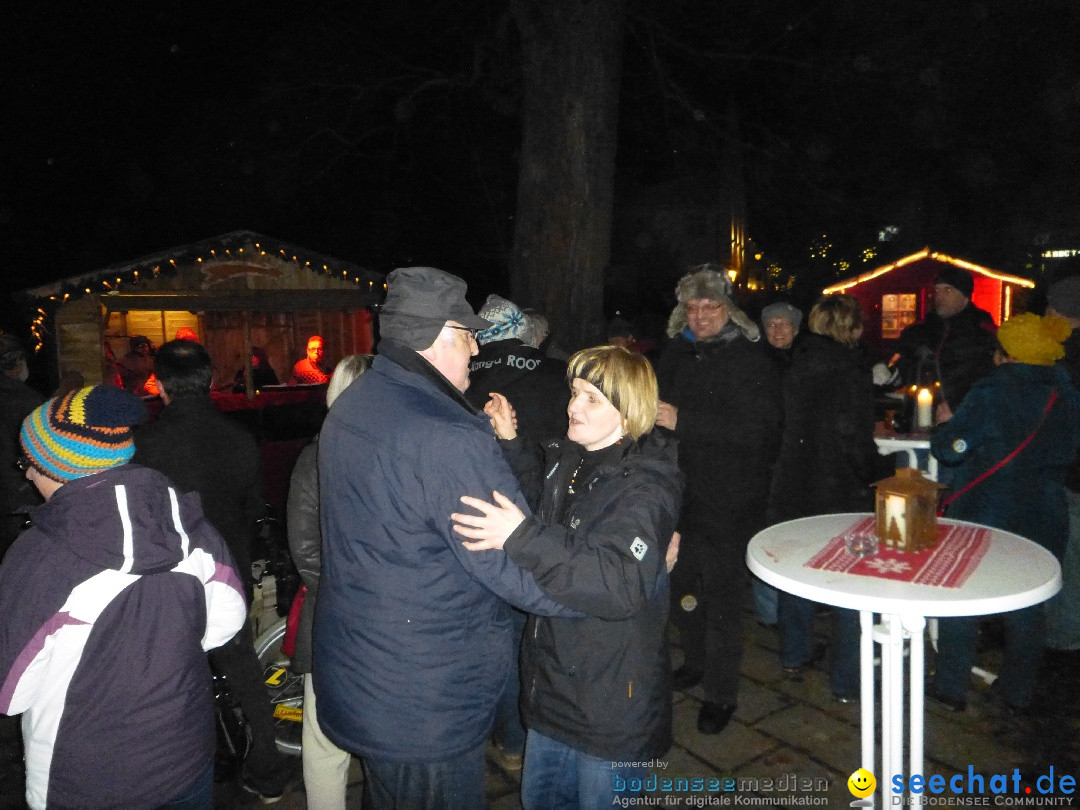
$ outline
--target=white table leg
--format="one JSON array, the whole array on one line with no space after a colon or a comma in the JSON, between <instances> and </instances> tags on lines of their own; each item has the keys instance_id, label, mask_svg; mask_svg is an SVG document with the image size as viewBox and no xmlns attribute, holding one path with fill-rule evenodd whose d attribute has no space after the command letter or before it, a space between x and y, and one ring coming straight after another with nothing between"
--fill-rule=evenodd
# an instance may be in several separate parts
<instances>
[{"instance_id":1,"label":"white table leg","mask_svg":"<svg viewBox=\"0 0 1080 810\"><path fill-rule=\"evenodd\" d=\"M910 714L909 775L924 773L924 651L924 633L926 622L923 616L904 616L903 626L910 639L910 664L909 687Z\"/></svg>"},{"instance_id":2,"label":"white table leg","mask_svg":"<svg viewBox=\"0 0 1080 810\"><path fill-rule=\"evenodd\" d=\"M875 774L875 718L876 710L874 686L874 643L873 612L863 611L860 614L860 686L861 720L861 766Z\"/></svg>"},{"instance_id":3,"label":"white table leg","mask_svg":"<svg viewBox=\"0 0 1080 810\"><path fill-rule=\"evenodd\" d=\"M881 630L878 635L881 646L882 680L882 762L881 775L886 781L894 775L903 773L903 740L904 679L903 664L904 632L900 616L882 614Z\"/></svg>"}]
</instances>

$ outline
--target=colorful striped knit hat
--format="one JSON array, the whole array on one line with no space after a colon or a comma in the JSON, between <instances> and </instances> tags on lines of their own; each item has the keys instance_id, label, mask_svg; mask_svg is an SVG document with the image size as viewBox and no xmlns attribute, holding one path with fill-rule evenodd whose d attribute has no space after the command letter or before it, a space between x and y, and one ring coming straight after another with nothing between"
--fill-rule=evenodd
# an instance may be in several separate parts
<instances>
[{"instance_id":1,"label":"colorful striped knit hat","mask_svg":"<svg viewBox=\"0 0 1080 810\"><path fill-rule=\"evenodd\" d=\"M100 472L127 463L136 451L130 427L145 419L146 410L141 400L125 390L111 386L99 385L79 389L63 396L51 399L33 411L23 422L20 434L21 445L33 466L46 476L61 483Z\"/></svg>"}]
</instances>

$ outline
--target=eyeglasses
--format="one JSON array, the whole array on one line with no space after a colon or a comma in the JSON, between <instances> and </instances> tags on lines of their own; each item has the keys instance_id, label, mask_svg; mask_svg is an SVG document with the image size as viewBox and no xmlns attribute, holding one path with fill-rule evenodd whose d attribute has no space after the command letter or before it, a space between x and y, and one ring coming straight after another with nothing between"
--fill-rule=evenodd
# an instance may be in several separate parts
<instances>
[{"instance_id":1,"label":"eyeglasses","mask_svg":"<svg viewBox=\"0 0 1080 810\"><path fill-rule=\"evenodd\" d=\"M446 324L445 327L446 328L467 332L470 338L475 341L477 335L480 330L467 327L463 326L453 325Z\"/></svg>"},{"instance_id":2,"label":"eyeglasses","mask_svg":"<svg viewBox=\"0 0 1080 810\"><path fill-rule=\"evenodd\" d=\"M20 471L25 472L33 465L29 457L24 455L20 457L15 461L15 465Z\"/></svg>"},{"instance_id":3,"label":"eyeglasses","mask_svg":"<svg viewBox=\"0 0 1080 810\"><path fill-rule=\"evenodd\" d=\"M696 305L688 305L686 308L687 315L702 316L709 316L714 315L720 311L721 306L717 304L700 304Z\"/></svg>"}]
</instances>

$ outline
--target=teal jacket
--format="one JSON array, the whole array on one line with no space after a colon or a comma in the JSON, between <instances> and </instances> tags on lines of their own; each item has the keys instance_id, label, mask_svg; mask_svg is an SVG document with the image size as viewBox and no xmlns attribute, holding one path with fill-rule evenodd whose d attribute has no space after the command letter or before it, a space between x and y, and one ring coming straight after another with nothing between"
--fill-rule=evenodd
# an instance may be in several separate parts
<instances>
[{"instance_id":1,"label":"teal jacket","mask_svg":"<svg viewBox=\"0 0 1080 810\"><path fill-rule=\"evenodd\" d=\"M975 383L950 421L940 426L931 439L931 451L942 464L956 467L951 492L957 492L1008 455L1029 436L1041 420L1052 391L1057 391L1057 399L1033 439L1013 460L949 504L946 517L967 520L1010 531L1037 542L1061 558L1068 535L1068 519L1064 484L1066 473L1080 449L1080 395L1062 366L1047 367L1008 362Z\"/></svg>"}]
</instances>

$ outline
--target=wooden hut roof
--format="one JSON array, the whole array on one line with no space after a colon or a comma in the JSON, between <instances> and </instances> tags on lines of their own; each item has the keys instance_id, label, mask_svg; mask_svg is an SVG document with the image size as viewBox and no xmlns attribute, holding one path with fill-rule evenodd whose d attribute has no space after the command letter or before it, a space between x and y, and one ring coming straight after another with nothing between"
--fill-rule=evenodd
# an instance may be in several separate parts
<instances>
[{"instance_id":1,"label":"wooden hut roof","mask_svg":"<svg viewBox=\"0 0 1080 810\"><path fill-rule=\"evenodd\" d=\"M202 264L216 261L219 266L231 257L238 263L269 264L266 258L290 261L302 264L314 272L352 280L357 284L378 281L381 285L385 275L356 264L314 252L287 242L246 230L238 230L226 234L179 246L23 290L23 294L35 298L46 298L67 292L107 292L168 271L182 265Z\"/></svg>"},{"instance_id":2,"label":"wooden hut roof","mask_svg":"<svg viewBox=\"0 0 1080 810\"><path fill-rule=\"evenodd\" d=\"M922 250L893 262L825 288L822 294L832 294L844 292L857 285L876 278L913 263L926 259L952 265L979 275L1030 289L1035 287L1035 282L1029 279L1007 274L964 260L949 256L926 247Z\"/></svg>"},{"instance_id":3,"label":"wooden hut roof","mask_svg":"<svg viewBox=\"0 0 1080 810\"><path fill-rule=\"evenodd\" d=\"M23 296L37 301L37 313L30 328L40 348L44 322L57 307L72 299L94 295L107 310L156 309L202 311L288 311L330 309L357 309L381 302L385 291L385 274L247 230L240 230L121 262L21 291ZM298 268L307 268L313 275L323 277L310 286L295 284ZM277 285L274 280L292 277L293 282Z\"/></svg>"}]
</instances>

